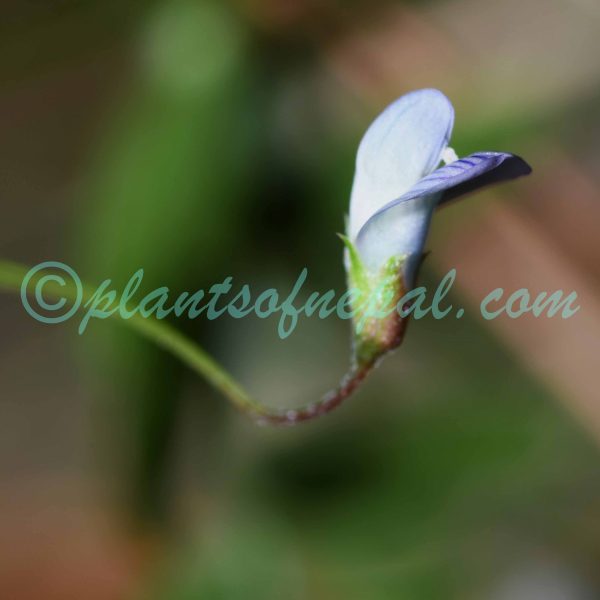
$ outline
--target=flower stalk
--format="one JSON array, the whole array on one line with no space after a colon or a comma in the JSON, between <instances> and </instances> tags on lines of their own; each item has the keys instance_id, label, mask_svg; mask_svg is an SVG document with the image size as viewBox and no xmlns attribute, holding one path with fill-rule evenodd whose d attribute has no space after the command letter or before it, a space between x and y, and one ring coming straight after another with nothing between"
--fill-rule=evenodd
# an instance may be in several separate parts
<instances>
[{"instance_id":1,"label":"flower stalk","mask_svg":"<svg viewBox=\"0 0 600 600\"><path fill-rule=\"evenodd\" d=\"M179 359L229 400L236 409L254 419L258 424L271 425L293 425L319 417L330 412L336 408L353 393L372 368L374 364L366 364L354 369L343 379L338 388L317 401L296 409L281 409L265 405L257 401L229 374L227 370L210 356L203 348L165 321L160 321L153 317L145 318L137 314L128 319L122 319L116 314L108 318L117 321ZM30 268L14 262L0 260L0 290L19 292L23 281ZM74 285L68 282L63 286L49 282L44 288L44 292L50 298L64 298L69 303L75 303L77 292ZM94 288L84 283L82 307L93 296ZM32 282L35 286L35 278Z\"/></svg>"}]
</instances>

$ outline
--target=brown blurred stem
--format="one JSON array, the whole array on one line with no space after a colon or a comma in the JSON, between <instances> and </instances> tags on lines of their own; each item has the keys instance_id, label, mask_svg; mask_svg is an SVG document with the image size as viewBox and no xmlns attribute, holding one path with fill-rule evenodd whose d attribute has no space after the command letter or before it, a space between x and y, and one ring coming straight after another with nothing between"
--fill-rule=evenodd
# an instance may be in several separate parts
<instances>
[{"instance_id":1,"label":"brown blurred stem","mask_svg":"<svg viewBox=\"0 0 600 600\"><path fill-rule=\"evenodd\" d=\"M276 425L292 425L319 417L330 412L342 404L356 389L373 367L373 363L353 369L342 381L339 387L325 396L320 400L300 408L283 410L267 406L253 399L228 372L197 344L166 322L138 317L123 322L128 324L142 335L176 356L227 397L236 408L261 424Z\"/></svg>"},{"instance_id":2,"label":"brown blurred stem","mask_svg":"<svg viewBox=\"0 0 600 600\"><path fill-rule=\"evenodd\" d=\"M260 424L279 425L293 425L319 417L332 411L341 405L357 388L374 366L374 361L364 362L352 369L341 382L338 388L314 403L295 409L279 409L263 405L252 398L228 372L197 344L168 323L154 318L144 318L137 314L128 319L123 319L118 316L112 317L178 358L228 398L237 409L248 415ZM0 289L23 292L21 288L23 280L29 271L28 267L7 261L0 261ZM65 298L68 302L75 303L77 296L76 287L69 282L64 287L49 281L44 287L44 294L58 298ZM83 284L83 297L79 305L84 306L94 293L94 289ZM29 289L33 287L43 274L31 279Z\"/></svg>"},{"instance_id":3,"label":"brown blurred stem","mask_svg":"<svg viewBox=\"0 0 600 600\"><path fill-rule=\"evenodd\" d=\"M373 368L373 363L363 366L359 368L355 368L346 375L337 388L326 395L320 400L306 406L296 409L289 409L285 411L280 411L265 407L260 406L260 411L253 415L259 424L280 425L293 425L319 417L333 411L352 395Z\"/></svg>"}]
</instances>

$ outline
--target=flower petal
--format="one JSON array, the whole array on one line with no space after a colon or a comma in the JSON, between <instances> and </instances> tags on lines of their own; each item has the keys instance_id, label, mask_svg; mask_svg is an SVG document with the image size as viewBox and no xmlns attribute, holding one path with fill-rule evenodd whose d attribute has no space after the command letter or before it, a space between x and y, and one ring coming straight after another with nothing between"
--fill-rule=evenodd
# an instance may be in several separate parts
<instances>
[{"instance_id":1,"label":"flower petal","mask_svg":"<svg viewBox=\"0 0 600 600\"><path fill-rule=\"evenodd\" d=\"M439 164L441 154L447 145L452 131L454 116L453 106L443 93L433 89L424 89L404 95L386 108L374 121L365 134L359 146L350 206L349 237L354 240L360 229L372 215L385 205L406 192Z\"/></svg>"},{"instance_id":2,"label":"flower petal","mask_svg":"<svg viewBox=\"0 0 600 600\"><path fill-rule=\"evenodd\" d=\"M427 196L420 196L407 201L397 201L390 203L368 220L358 234L355 245L362 261L367 270L376 274L387 262L391 257L404 256L403 271L405 287L409 288L413 287L416 272L420 263L432 216L439 198L436 194Z\"/></svg>"},{"instance_id":3,"label":"flower petal","mask_svg":"<svg viewBox=\"0 0 600 600\"><path fill-rule=\"evenodd\" d=\"M405 194L384 206L371 216L358 233L356 240L356 246L363 262L369 270L376 271L393 256L408 255L404 270L405 284L412 287L426 239L432 214L436 207L457 197L485 186L502 181L516 178L531 173L531 167L521 158L508 153L480 152L440 168L420 181Z\"/></svg>"},{"instance_id":4,"label":"flower petal","mask_svg":"<svg viewBox=\"0 0 600 600\"><path fill-rule=\"evenodd\" d=\"M531 173L531 168L522 158L508 153L492 152L478 152L442 167L420 181L396 201L407 201L419 196L442 193L437 205L444 204L453 199L488 185L517 178Z\"/></svg>"}]
</instances>

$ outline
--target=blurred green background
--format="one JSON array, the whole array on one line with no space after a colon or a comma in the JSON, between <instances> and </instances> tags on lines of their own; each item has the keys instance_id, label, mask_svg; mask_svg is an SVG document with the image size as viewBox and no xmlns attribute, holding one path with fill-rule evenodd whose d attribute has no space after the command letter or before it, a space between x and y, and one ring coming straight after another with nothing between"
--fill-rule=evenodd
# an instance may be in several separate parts
<instances>
[{"instance_id":1,"label":"blurred green background","mask_svg":"<svg viewBox=\"0 0 600 600\"><path fill-rule=\"evenodd\" d=\"M227 401L174 359L112 323L95 321L81 338L75 322L52 328L28 318L15 296L0 296L0 598L15 600L249 600L455 600L589 600L600 597L599 361L600 357L600 8L595 0L369 0L168 0L3 0L0 9L0 256L25 263L64 260L90 282L111 278L119 286L142 266L147 290L162 285L181 291L205 288L229 275L255 289L290 289L303 266L310 270L306 290L345 289L341 244L335 233L344 229L357 142L374 116L390 101L413 88L438 87L450 97L458 110L453 145L461 156L479 150L508 150L525 156L535 169L532 178L464 200L436 216L422 280L433 288L451 266L459 270L452 301L469 307L465 319L412 322L404 345L377 370L353 399L327 418L292 429L259 428L231 408ZM305 320L285 342L277 337L276 319L176 322L237 376L260 401L292 407L315 399L335 385L347 366L350 336L346 322ZM572 319L482 320L477 303L494 287L578 291L583 309Z\"/></svg>"}]
</instances>

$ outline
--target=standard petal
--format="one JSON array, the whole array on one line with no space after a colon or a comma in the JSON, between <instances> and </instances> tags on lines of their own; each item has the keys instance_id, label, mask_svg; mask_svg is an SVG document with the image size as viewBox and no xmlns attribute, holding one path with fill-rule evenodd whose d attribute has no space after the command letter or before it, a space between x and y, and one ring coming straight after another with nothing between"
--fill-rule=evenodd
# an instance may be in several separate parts
<instances>
[{"instance_id":1,"label":"standard petal","mask_svg":"<svg viewBox=\"0 0 600 600\"><path fill-rule=\"evenodd\" d=\"M439 164L441 153L448 144L453 127L454 113L451 103L439 90L424 89L403 96L390 105L379 115L366 132L359 146L350 206L349 237L354 240L360 229L372 215L385 205L406 192Z\"/></svg>"}]
</instances>

